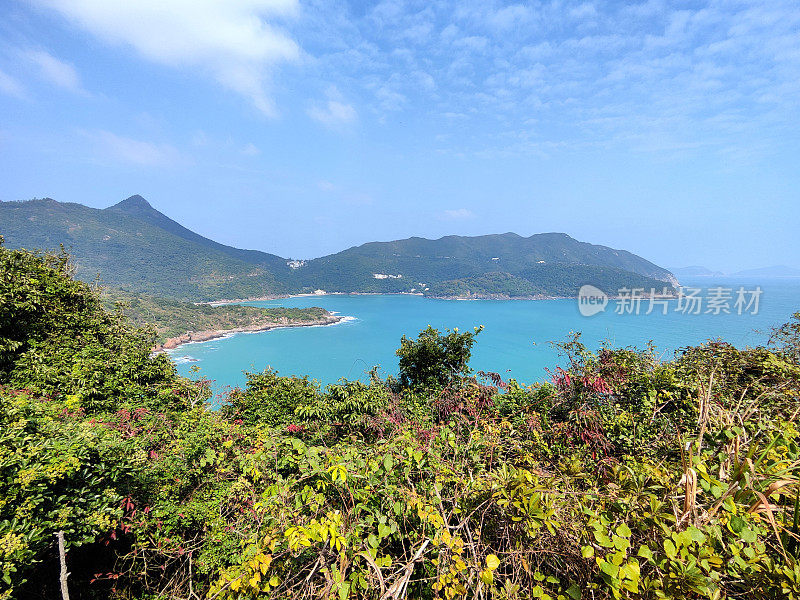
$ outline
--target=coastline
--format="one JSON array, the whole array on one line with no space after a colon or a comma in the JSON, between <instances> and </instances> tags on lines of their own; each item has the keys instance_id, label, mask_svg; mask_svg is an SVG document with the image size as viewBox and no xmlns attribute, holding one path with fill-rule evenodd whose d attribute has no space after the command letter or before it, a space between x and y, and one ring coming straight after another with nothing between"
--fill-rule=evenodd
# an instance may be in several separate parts
<instances>
[{"instance_id":1,"label":"coastline","mask_svg":"<svg viewBox=\"0 0 800 600\"><path fill-rule=\"evenodd\" d=\"M151 350L152 355L175 349L185 344L210 341L239 333L256 333L281 328L322 326L333 325L344 321L347 317L332 314L321 319L299 322L267 322L239 328L221 330L189 331L179 336L166 339L163 343L155 345Z\"/></svg>"},{"instance_id":2,"label":"coastline","mask_svg":"<svg viewBox=\"0 0 800 600\"><path fill-rule=\"evenodd\" d=\"M212 306L218 306L251 302L310 297L343 296L366 296L387 295L416 296L436 300L547 300L571 298L577 298L577 296L552 296L544 295L522 296L510 296L499 294L473 295L467 296L448 296L428 295L418 292L327 292L323 293L308 293L265 296L237 299L227 299L205 302L200 302L196 304L206 304Z\"/></svg>"},{"instance_id":3,"label":"coastline","mask_svg":"<svg viewBox=\"0 0 800 600\"><path fill-rule=\"evenodd\" d=\"M569 298L562 296L534 295L524 296L511 296L503 294L476 294L474 295L461 296L439 295L430 295L424 297L436 300L476 301L481 300L552 300ZM576 296L572 298L578 298Z\"/></svg>"},{"instance_id":4,"label":"coastline","mask_svg":"<svg viewBox=\"0 0 800 600\"><path fill-rule=\"evenodd\" d=\"M417 292L325 292L323 293L310 293L275 295L238 299L226 299L214 301L195 303L217 306L254 302L294 298L334 296L361 296L384 295L417 296L434 300L458 300L462 301L483 300L550 300L577 299L579 296L563 296L539 294L526 296L510 296L502 294L479 294L463 296L450 296L428 295ZM655 294L654 299L676 299L678 294ZM621 300L622 296L609 294L608 300ZM646 300L649 296L640 297Z\"/></svg>"},{"instance_id":5,"label":"coastline","mask_svg":"<svg viewBox=\"0 0 800 600\"><path fill-rule=\"evenodd\" d=\"M233 304L241 304L247 302L268 301L292 298L313 297L336 296L356 296L379 295L398 295L419 296L424 297L424 294L417 292L333 292L315 293L286 294L262 296L239 299L226 299L204 302L198 302L194 304L206 304L212 306L219 306Z\"/></svg>"}]
</instances>

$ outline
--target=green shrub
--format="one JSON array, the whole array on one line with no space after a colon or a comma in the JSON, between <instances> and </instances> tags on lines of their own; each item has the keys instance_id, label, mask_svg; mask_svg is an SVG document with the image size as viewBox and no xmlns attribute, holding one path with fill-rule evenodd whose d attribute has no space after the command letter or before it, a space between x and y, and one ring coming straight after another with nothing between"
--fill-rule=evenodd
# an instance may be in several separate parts
<instances>
[{"instance_id":1,"label":"green shrub","mask_svg":"<svg viewBox=\"0 0 800 600\"><path fill-rule=\"evenodd\" d=\"M247 382L244 390L236 389L232 391L222 409L222 414L229 419L240 419L250 425L259 423L276 427L286 426L297 421L296 410L300 407L306 406L314 402L319 394L319 385L305 377L282 377L274 370L268 369L260 373L247 373Z\"/></svg>"},{"instance_id":2,"label":"green shrub","mask_svg":"<svg viewBox=\"0 0 800 600\"><path fill-rule=\"evenodd\" d=\"M457 329L443 334L429 325L425 330L421 331L415 341L403 335L400 348L395 352L399 358L400 382L407 387L424 387L429 388L444 387L454 379L467 375L470 371L468 367L472 347L482 328L477 328L472 332L459 333Z\"/></svg>"},{"instance_id":3,"label":"green shrub","mask_svg":"<svg viewBox=\"0 0 800 600\"><path fill-rule=\"evenodd\" d=\"M134 467L129 449L117 433L101 423L86 419L76 397L70 396L62 402L39 398L0 386L0 598L11 597L12 590L22 584L36 566L52 554L55 532L64 531L67 549L92 543L99 535L110 533L118 527L123 514L123 500L129 488Z\"/></svg>"},{"instance_id":4,"label":"green shrub","mask_svg":"<svg viewBox=\"0 0 800 600\"><path fill-rule=\"evenodd\" d=\"M129 327L121 315L105 312L97 290L72 278L67 256L7 250L0 245L0 383L30 390L40 395L78 396L86 412L113 410L122 401L136 403L152 397L157 387L168 383L176 377L174 367L167 357L149 357L155 334L151 331Z\"/></svg>"}]
</instances>

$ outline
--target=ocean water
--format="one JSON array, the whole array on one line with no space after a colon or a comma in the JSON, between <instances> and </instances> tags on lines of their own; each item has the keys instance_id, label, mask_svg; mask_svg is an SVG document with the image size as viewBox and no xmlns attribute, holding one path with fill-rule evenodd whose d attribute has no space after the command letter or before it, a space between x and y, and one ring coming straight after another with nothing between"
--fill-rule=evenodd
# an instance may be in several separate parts
<instances>
[{"instance_id":1,"label":"ocean water","mask_svg":"<svg viewBox=\"0 0 800 600\"><path fill-rule=\"evenodd\" d=\"M562 362L551 342L564 341L571 331L581 332L583 342L596 349L605 341L616 347L643 347L651 340L665 359L682 347L720 338L741 347L764 344L773 328L786 322L800 307L800 278L757 282L728 280L701 280L681 283L704 288L699 295L708 298L707 288L720 286L734 290L729 314L706 313L686 314L676 311L677 301L669 300L667 315L659 305L647 316L648 301L642 301L640 313L618 314L613 299L605 311L590 317L581 316L575 299L539 300L438 300L406 295L340 295L310 296L246 303L255 306L319 306L348 318L343 322L330 326L279 329L251 334L239 334L207 342L188 344L169 352L181 374L194 378L201 376L211 379L217 397L231 387L245 384L245 371L256 372L271 366L284 375L307 375L325 385L341 378L364 379L371 366L379 366L382 374L397 374L396 350L403 334L412 337L428 325L465 331L481 324L485 327L475 343L471 365L475 370L493 371L529 384L549 377L547 370ZM754 290L757 284L762 289L757 314L737 314L734 303L738 287Z\"/></svg>"}]
</instances>

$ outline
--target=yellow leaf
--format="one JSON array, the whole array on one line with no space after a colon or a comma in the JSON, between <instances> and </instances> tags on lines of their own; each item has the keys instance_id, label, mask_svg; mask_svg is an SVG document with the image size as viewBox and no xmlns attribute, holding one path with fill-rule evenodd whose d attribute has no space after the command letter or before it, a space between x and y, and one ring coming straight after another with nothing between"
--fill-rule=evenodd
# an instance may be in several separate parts
<instances>
[{"instance_id":1,"label":"yellow leaf","mask_svg":"<svg viewBox=\"0 0 800 600\"><path fill-rule=\"evenodd\" d=\"M525 558L520 557L520 561L522 565L526 572L526 573L531 574L531 570L529 564Z\"/></svg>"},{"instance_id":2,"label":"yellow leaf","mask_svg":"<svg viewBox=\"0 0 800 600\"><path fill-rule=\"evenodd\" d=\"M497 569L500 564L500 560L495 554L491 554L486 557L486 565L489 570L493 571Z\"/></svg>"}]
</instances>

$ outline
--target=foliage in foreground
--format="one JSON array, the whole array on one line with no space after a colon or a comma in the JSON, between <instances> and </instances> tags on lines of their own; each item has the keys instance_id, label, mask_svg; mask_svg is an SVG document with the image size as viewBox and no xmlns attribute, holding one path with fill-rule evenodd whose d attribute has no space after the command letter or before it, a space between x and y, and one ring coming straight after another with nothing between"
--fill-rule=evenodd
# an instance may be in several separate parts
<instances>
[{"instance_id":1,"label":"foliage in foreground","mask_svg":"<svg viewBox=\"0 0 800 600\"><path fill-rule=\"evenodd\" d=\"M45 396L55 395L79 397L81 408L93 410L113 410L125 403L137 404L143 402L154 386L164 386L175 380L175 368L166 357L151 360L150 351L155 337L152 330L131 328L121 315L104 311L99 296L84 283L72 279L67 255L41 255L3 249L0 236L0 382L19 389L28 389Z\"/></svg>"},{"instance_id":2,"label":"foliage in foreground","mask_svg":"<svg viewBox=\"0 0 800 600\"><path fill-rule=\"evenodd\" d=\"M673 361L659 361L652 349L586 349L576 337L563 345L565 368L554 370L551 382L525 386L490 373L472 377L462 362L456 369L440 364L441 354L407 351L404 372L448 374L416 386L410 381L341 382L324 390L308 380L283 378L272 372L251 375L246 389L235 391L223 412L205 408L206 387L176 377L161 358L151 362L158 376L143 379L99 368L95 387L86 389L81 355L66 363L47 327L9 330L5 313L0 337L6 365L0 388L0 598L57 597L53 532L66 531L72 598L599 598L800 598L797 413L800 390L798 316L775 336L774 347L740 350L718 341L683 350ZM52 329L55 336L81 335L89 347L114 342L122 349L142 342L142 334L117 321L111 341L103 336L109 323L87 287L74 288L61 262L0 249L5 278L10 264L17 278L31 272L28 287L2 289L3 311L26 305L31 324L78 307L74 330ZM405 348L415 350L448 338L432 329ZM123 359L145 370L139 354L129 353ZM29 371L31 347L36 349L39 371Z\"/></svg>"}]
</instances>

